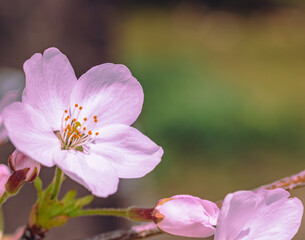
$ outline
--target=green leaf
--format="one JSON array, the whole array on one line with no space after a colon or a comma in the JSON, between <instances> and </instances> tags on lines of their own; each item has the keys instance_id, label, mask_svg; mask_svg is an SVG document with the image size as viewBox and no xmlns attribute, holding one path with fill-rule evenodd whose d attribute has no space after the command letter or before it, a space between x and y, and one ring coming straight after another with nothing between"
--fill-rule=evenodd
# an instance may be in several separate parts
<instances>
[{"instance_id":1,"label":"green leaf","mask_svg":"<svg viewBox=\"0 0 305 240\"><path fill-rule=\"evenodd\" d=\"M48 229L51 229L55 227L59 227L65 225L67 221L69 218L68 216L64 215L59 215L61 216L57 216L48 221Z\"/></svg>"},{"instance_id":2,"label":"green leaf","mask_svg":"<svg viewBox=\"0 0 305 240\"><path fill-rule=\"evenodd\" d=\"M38 175L34 181L34 184L37 191L38 199L40 201L42 197L42 182L40 178L39 177Z\"/></svg>"},{"instance_id":3,"label":"green leaf","mask_svg":"<svg viewBox=\"0 0 305 240\"><path fill-rule=\"evenodd\" d=\"M70 192L69 190L61 200L61 202L65 203L69 203L70 201L74 200L74 199L76 195L76 190L70 190Z\"/></svg>"},{"instance_id":4,"label":"green leaf","mask_svg":"<svg viewBox=\"0 0 305 240\"><path fill-rule=\"evenodd\" d=\"M86 196L81 198L80 198L76 200L76 206L80 208L80 209L85 206L89 204L93 201L94 197L95 196L89 195Z\"/></svg>"}]
</instances>

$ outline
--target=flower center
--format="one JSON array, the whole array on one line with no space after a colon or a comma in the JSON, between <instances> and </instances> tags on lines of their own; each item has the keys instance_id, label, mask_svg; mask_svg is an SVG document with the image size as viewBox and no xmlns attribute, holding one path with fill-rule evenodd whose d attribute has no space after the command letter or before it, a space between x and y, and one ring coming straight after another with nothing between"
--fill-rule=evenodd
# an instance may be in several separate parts
<instances>
[{"instance_id":1,"label":"flower center","mask_svg":"<svg viewBox=\"0 0 305 240\"><path fill-rule=\"evenodd\" d=\"M73 149L75 150L84 151L84 146L89 143L93 141L95 137L99 135L98 131L93 134L92 128L93 129L98 121L98 117L94 116L91 118L84 117L86 118L79 119L80 112L82 111L83 107L75 104L74 108L69 107L68 110L65 110L63 115L60 133L59 137L62 145L62 149L65 150Z\"/></svg>"}]
</instances>

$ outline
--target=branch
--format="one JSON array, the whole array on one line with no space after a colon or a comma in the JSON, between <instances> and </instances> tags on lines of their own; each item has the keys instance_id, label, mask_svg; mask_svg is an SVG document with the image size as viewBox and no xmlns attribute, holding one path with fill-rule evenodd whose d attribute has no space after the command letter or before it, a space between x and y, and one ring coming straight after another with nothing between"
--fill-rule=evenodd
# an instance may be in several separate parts
<instances>
[{"instance_id":1,"label":"branch","mask_svg":"<svg viewBox=\"0 0 305 240\"><path fill-rule=\"evenodd\" d=\"M100 234L92 237L86 238L83 240L130 240L144 238L157 235L162 233L158 229L154 223L150 223L148 224L138 225L126 230L117 230Z\"/></svg>"},{"instance_id":2,"label":"branch","mask_svg":"<svg viewBox=\"0 0 305 240\"><path fill-rule=\"evenodd\" d=\"M117 230L100 234L95 236L83 239L81 240L129 240L145 238L157 235L162 233L153 222L148 224L146 224L135 226L129 229L123 230ZM264 185L258 188L253 190L264 189L269 189L282 188L288 191L301 187L305 186L305 170L299 173L282 179L274 182L270 184ZM219 200L221 201L216 202L220 208L224 200Z\"/></svg>"},{"instance_id":3,"label":"branch","mask_svg":"<svg viewBox=\"0 0 305 240\"><path fill-rule=\"evenodd\" d=\"M297 188L305 186L305 170L297 174L295 174L289 177L284 178L267 185L264 185L258 188L259 189L269 189L282 188L288 191L290 191Z\"/></svg>"}]
</instances>

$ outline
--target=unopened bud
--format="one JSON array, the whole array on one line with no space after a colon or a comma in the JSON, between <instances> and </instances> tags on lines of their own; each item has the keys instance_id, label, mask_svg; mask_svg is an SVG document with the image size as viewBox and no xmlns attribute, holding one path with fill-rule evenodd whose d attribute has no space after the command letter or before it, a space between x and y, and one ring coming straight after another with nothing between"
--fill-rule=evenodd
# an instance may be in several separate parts
<instances>
[{"instance_id":1,"label":"unopened bud","mask_svg":"<svg viewBox=\"0 0 305 240\"><path fill-rule=\"evenodd\" d=\"M0 164L0 196L2 196L5 191L5 185L11 174L9 169L6 165L2 164Z\"/></svg>"},{"instance_id":2,"label":"unopened bud","mask_svg":"<svg viewBox=\"0 0 305 240\"><path fill-rule=\"evenodd\" d=\"M170 234L174 235L190 237L207 237L212 236L215 232L215 225L216 225L219 212L219 209L215 203L192 196L188 195L177 195L170 198L166 198L159 200L152 214L155 222L159 229Z\"/></svg>"},{"instance_id":3,"label":"unopened bud","mask_svg":"<svg viewBox=\"0 0 305 240\"><path fill-rule=\"evenodd\" d=\"M27 168L13 172L6 182L5 187L6 191L11 195L12 195L16 194L24 183L27 175L29 171L29 168Z\"/></svg>"},{"instance_id":4,"label":"unopened bud","mask_svg":"<svg viewBox=\"0 0 305 240\"><path fill-rule=\"evenodd\" d=\"M9 165L12 171L15 172L22 170L28 169L25 177L24 181L29 182L31 182L35 180L35 179L38 175L41 167L39 163L33 160L29 157L24 154L18 150L16 149L13 153L9 158ZM25 172L24 170L23 173Z\"/></svg>"}]
</instances>

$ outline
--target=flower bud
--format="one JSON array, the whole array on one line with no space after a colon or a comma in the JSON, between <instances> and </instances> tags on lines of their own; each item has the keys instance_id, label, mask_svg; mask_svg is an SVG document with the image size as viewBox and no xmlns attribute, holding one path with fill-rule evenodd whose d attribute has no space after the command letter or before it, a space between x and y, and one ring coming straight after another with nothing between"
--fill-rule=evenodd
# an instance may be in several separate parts
<instances>
[{"instance_id":1,"label":"flower bud","mask_svg":"<svg viewBox=\"0 0 305 240\"><path fill-rule=\"evenodd\" d=\"M5 185L7 181L10 176L10 174L11 174L9 169L6 165L2 164L0 164L0 196L2 196L5 191Z\"/></svg>"},{"instance_id":2,"label":"flower bud","mask_svg":"<svg viewBox=\"0 0 305 240\"><path fill-rule=\"evenodd\" d=\"M38 175L41 167L39 163L33 160L27 156L23 154L23 153L16 149L13 153L9 158L9 165L12 171L16 172L22 170L28 170L26 173L26 175L24 181L29 182L31 182L35 180L35 179Z\"/></svg>"},{"instance_id":3,"label":"flower bud","mask_svg":"<svg viewBox=\"0 0 305 240\"><path fill-rule=\"evenodd\" d=\"M28 172L29 172L29 168L27 168L13 172L7 181L5 185L5 188L8 194L13 195L17 193L24 183Z\"/></svg>"},{"instance_id":4,"label":"flower bud","mask_svg":"<svg viewBox=\"0 0 305 240\"><path fill-rule=\"evenodd\" d=\"M215 203L205 200L189 195L177 195L170 198L166 198L159 200L154 210L153 214L154 220L157 225L159 229L170 234L181 236L192 237L207 237L212 236L215 232L215 225L216 225L219 212L219 209Z\"/></svg>"}]
</instances>

